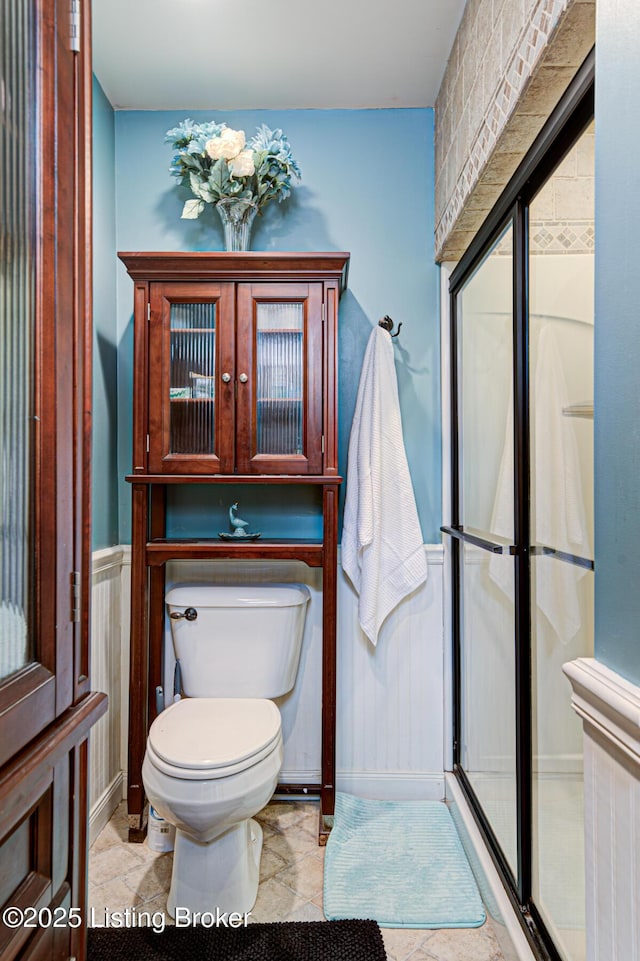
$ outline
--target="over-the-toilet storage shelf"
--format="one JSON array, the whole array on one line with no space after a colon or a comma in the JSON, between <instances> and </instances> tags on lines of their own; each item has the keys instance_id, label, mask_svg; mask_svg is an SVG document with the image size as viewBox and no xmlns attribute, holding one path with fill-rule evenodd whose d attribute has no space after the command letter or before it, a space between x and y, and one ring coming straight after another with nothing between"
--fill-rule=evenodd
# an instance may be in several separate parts
<instances>
[{"instance_id":1,"label":"over-the-toilet storage shelf","mask_svg":"<svg viewBox=\"0 0 640 961\"><path fill-rule=\"evenodd\" d=\"M322 739L321 783L279 786L279 791L320 794L320 843L325 843L335 798L335 744L337 529L339 477L337 462L337 328L339 296L346 287L349 254L308 252L190 253L135 252L118 254L134 283L133 469L127 480L132 484L132 554L128 787L129 840L141 841L145 834L145 800L141 774L148 728L156 713L155 688L161 684L166 561L177 559L238 558L299 560L323 570ZM282 486L284 508L288 484L317 485L322 492L322 535L317 540L282 538L236 543L206 537L167 538L167 489L173 485L273 484Z\"/></svg>"}]
</instances>

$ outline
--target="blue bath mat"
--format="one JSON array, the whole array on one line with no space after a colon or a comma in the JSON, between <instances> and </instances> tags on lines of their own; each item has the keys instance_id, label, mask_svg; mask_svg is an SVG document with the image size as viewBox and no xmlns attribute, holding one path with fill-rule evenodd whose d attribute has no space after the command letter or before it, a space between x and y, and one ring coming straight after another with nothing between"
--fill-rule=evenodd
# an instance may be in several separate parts
<instances>
[{"instance_id":1,"label":"blue bath mat","mask_svg":"<svg viewBox=\"0 0 640 961\"><path fill-rule=\"evenodd\" d=\"M324 913L328 920L351 918L370 918L387 927L436 928L478 927L484 923L486 916L477 886L452 819L446 806L439 801L415 801L403 802L367 800L337 793L334 824L327 843L324 873Z\"/></svg>"}]
</instances>

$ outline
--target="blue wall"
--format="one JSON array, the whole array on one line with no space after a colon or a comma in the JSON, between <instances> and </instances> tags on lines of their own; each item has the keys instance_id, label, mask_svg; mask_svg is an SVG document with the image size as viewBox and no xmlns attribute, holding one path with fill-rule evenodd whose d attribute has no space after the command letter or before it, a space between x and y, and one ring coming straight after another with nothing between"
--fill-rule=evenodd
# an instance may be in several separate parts
<instances>
[{"instance_id":1,"label":"blue wall","mask_svg":"<svg viewBox=\"0 0 640 961\"><path fill-rule=\"evenodd\" d=\"M255 250L350 250L349 288L341 300L339 348L340 470L345 475L348 438L362 358L371 327L386 313L404 324L395 348L405 440L425 542L440 542L441 488L438 269L433 260L434 202L433 111L421 109L334 111L116 112L117 249L125 251L223 249L223 236L217 213L209 207L198 221L181 221L180 212L189 192L178 187L168 172L172 148L164 143L164 132L189 115L195 120L216 119L251 135L261 122L284 129L302 169L302 181L289 201L268 208L254 224L251 247ZM118 273L119 363L119 477L131 470L132 318L132 284L121 264ZM120 540L130 541L130 490L120 483ZM308 504L296 506L301 518L306 515Z\"/></svg>"},{"instance_id":2,"label":"blue wall","mask_svg":"<svg viewBox=\"0 0 640 961\"><path fill-rule=\"evenodd\" d=\"M596 658L635 683L640 683L640 318L640 193L638 189L638 159L640 155L640 131L637 124L640 71L637 54L640 47L640 6L636 0L597 0L596 93L595 127L596 131L596 267L595 424Z\"/></svg>"},{"instance_id":3,"label":"blue wall","mask_svg":"<svg viewBox=\"0 0 640 961\"><path fill-rule=\"evenodd\" d=\"M118 361L116 287L115 168L115 114L98 81L94 77L93 86L93 291L94 354L93 377L93 549L99 549L119 543L117 475L118 471L117 448L118 415L116 390Z\"/></svg>"}]
</instances>

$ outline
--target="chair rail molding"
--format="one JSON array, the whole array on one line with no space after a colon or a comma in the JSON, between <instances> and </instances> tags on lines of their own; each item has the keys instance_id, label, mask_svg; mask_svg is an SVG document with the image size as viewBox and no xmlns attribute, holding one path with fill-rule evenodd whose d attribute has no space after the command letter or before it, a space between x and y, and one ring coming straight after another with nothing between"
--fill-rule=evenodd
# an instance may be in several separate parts
<instances>
[{"instance_id":1,"label":"chair rail molding","mask_svg":"<svg viewBox=\"0 0 640 961\"><path fill-rule=\"evenodd\" d=\"M640 961L640 688L594 659L580 658L564 665L564 671L572 685L572 707L583 720L584 746L585 857L587 961Z\"/></svg>"},{"instance_id":2,"label":"chair rail molding","mask_svg":"<svg viewBox=\"0 0 640 961\"><path fill-rule=\"evenodd\" d=\"M583 720L586 729L587 724L610 745L620 750L640 773L640 688L616 673L597 660L590 658L579 658L564 665L564 671L572 685L572 707Z\"/></svg>"}]
</instances>

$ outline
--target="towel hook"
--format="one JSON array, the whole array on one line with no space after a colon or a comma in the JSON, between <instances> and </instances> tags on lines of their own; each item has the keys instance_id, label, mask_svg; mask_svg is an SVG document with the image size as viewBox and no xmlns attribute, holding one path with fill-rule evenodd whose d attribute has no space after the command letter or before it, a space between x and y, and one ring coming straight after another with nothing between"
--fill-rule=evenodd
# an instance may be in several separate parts
<instances>
[{"instance_id":1,"label":"towel hook","mask_svg":"<svg viewBox=\"0 0 640 961\"><path fill-rule=\"evenodd\" d=\"M392 333L394 326L394 322L390 316L386 315L378 321L378 325L385 329L390 333L391 337L398 337L400 330L402 326L402 322L399 322L395 333Z\"/></svg>"}]
</instances>

